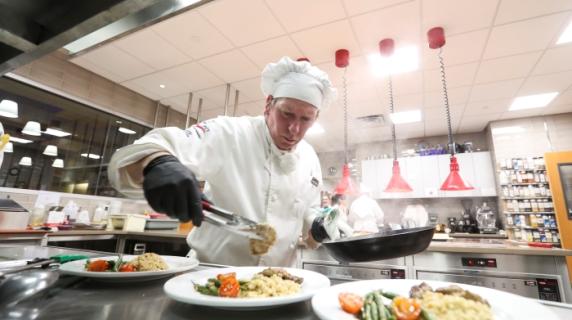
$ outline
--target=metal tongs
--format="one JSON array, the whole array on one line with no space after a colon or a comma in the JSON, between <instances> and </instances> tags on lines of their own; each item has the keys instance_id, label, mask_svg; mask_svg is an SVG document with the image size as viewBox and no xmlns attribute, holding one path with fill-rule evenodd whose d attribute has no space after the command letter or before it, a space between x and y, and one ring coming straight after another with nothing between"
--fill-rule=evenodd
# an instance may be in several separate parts
<instances>
[{"instance_id":1,"label":"metal tongs","mask_svg":"<svg viewBox=\"0 0 572 320\"><path fill-rule=\"evenodd\" d=\"M235 214L227 210L217 207L207 201L202 200L202 204L204 219L204 221L208 222L218 227L220 227L231 233L251 239L256 240L264 240L264 238L256 234L256 227L258 223Z\"/></svg>"}]
</instances>

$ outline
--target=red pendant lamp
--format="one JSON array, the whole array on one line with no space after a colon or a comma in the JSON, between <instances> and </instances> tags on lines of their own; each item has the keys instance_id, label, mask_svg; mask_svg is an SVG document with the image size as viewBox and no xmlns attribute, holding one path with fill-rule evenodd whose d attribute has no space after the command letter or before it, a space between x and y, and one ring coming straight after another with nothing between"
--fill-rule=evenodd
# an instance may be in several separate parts
<instances>
[{"instance_id":1,"label":"red pendant lamp","mask_svg":"<svg viewBox=\"0 0 572 320\"><path fill-rule=\"evenodd\" d=\"M349 64L349 51L345 49L340 49L335 52L335 63L337 67L344 68L343 81L344 98L343 102L344 106L344 151L345 161L342 170L342 177L334 189L335 194L352 195L357 195L357 189L352 181L348 158L348 139L347 100L347 96L346 71Z\"/></svg>"},{"instance_id":2,"label":"red pendant lamp","mask_svg":"<svg viewBox=\"0 0 572 320\"><path fill-rule=\"evenodd\" d=\"M448 132L448 146L451 154L450 161L450 172L448 176L445 180L440 189L444 191L461 191L474 189L471 185L465 182L460 175L459 170L459 165L455 156L455 146L452 135L451 118L448 98L444 64L442 54L442 48L445 44L445 38L444 29L440 27L434 27L427 32L429 47L432 49L439 49L438 56L440 65L440 69L442 78L441 78L444 94L444 102L447 120Z\"/></svg>"},{"instance_id":3,"label":"red pendant lamp","mask_svg":"<svg viewBox=\"0 0 572 320\"><path fill-rule=\"evenodd\" d=\"M408 184L401 175L400 170L399 162L397 158L397 152L396 135L395 124L392 123L391 129L392 129L393 156L394 160L393 159L392 175L390 180L384 192L411 192L412 188ZM384 39L379 42L379 46L380 54L384 57L388 58L392 56L394 52L394 43L393 39ZM391 74L389 74L388 79L388 83L390 103L390 113L394 113L393 95Z\"/></svg>"}]
</instances>

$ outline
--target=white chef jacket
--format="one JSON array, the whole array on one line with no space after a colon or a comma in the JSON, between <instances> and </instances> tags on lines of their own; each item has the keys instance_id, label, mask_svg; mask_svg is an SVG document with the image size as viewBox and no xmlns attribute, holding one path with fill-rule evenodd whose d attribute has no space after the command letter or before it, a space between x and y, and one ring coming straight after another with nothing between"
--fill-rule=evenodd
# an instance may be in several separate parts
<instances>
[{"instance_id":1,"label":"white chef jacket","mask_svg":"<svg viewBox=\"0 0 572 320\"><path fill-rule=\"evenodd\" d=\"M184 130L172 127L153 130L133 144L117 151L109 164L109 174L111 182L118 190L131 197L143 197L141 186L133 181L123 168L157 151L167 151L175 156L199 178L206 181L204 192L214 204L257 222L270 224L277 231L277 240L265 256L250 255L248 239L229 233L206 222L191 231L187 239L188 244L196 251L200 261L231 265L295 266L296 260L296 244L300 234L306 235L320 204L320 189L322 185L321 169L317 155L311 146L302 139L290 155L299 159L292 172L287 173L280 164L284 161L286 152L279 150L273 143L264 118L260 117L220 117L203 122Z\"/></svg>"},{"instance_id":2,"label":"white chef jacket","mask_svg":"<svg viewBox=\"0 0 572 320\"><path fill-rule=\"evenodd\" d=\"M350 208L350 212L348 216L348 222L353 228L355 232L378 232L378 225L383 225L384 214L377 202L373 199L366 195L362 195L353 201Z\"/></svg>"}]
</instances>

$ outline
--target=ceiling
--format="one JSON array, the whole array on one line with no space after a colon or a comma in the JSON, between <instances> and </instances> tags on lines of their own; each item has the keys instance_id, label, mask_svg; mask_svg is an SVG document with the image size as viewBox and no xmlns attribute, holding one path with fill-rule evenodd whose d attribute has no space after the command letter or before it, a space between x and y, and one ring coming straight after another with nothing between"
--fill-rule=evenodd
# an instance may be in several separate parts
<instances>
[{"instance_id":1,"label":"ceiling","mask_svg":"<svg viewBox=\"0 0 572 320\"><path fill-rule=\"evenodd\" d=\"M419 69L392 76L396 112L421 108L424 122L396 126L398 138L412 138L447 134L437 52L428 48L425 33L432 27L441 26L445 29L447 43L443 48L452 118L452 127L455 133L481 132L490 121L522 117L572 112L572 43L556 45L556 41L572 18L572 1L568 0L329 0L215 0L72 58L72 62L186 114L188 92L194 92L192 115L196 114L199 97L203 98L201 120L224 114L226 84L240 91L237 115L260 115L263 109L264 99L260 89L260 74L265 65L285 55L295 58L306 57L329 74L333 83L342 94L342 77L346 73L348 110L351 119L372 114L388 114L387 80L376 76L371 72L367 56L378 52L377 45L382 38L394 38L397 49L413 45L419 49ZM343 146L343 98L321 113L319 123L325 128L325 134L307 137L318 151L340 150ZM368 125L352 119L349 134L350 144L391 139L389 125ZM508 112L513 97L553 91L561 92L546 108ZM351 55L350 64L345 71L334 65L334 52L342 48L348 49Z\"/></svg>"}]
</instances>

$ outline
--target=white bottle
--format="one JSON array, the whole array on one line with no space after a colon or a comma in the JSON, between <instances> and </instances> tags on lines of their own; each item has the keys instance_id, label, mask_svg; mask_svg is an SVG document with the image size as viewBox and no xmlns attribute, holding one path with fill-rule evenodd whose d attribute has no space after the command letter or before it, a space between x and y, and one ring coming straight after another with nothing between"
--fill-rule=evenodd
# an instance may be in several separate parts
<instances>
[{"instance_id":1,"label":"white bottle","mask_svg":"<svg viewBox=\"0 0 572 320\"><path fill-rule=\"evenodd\" d=\"M95 210L92 221L93 223L98 224L102 222L105 217L104 217L106 214L105 210L100 206L98 206Z\"/></svg>"}]
</instances>

